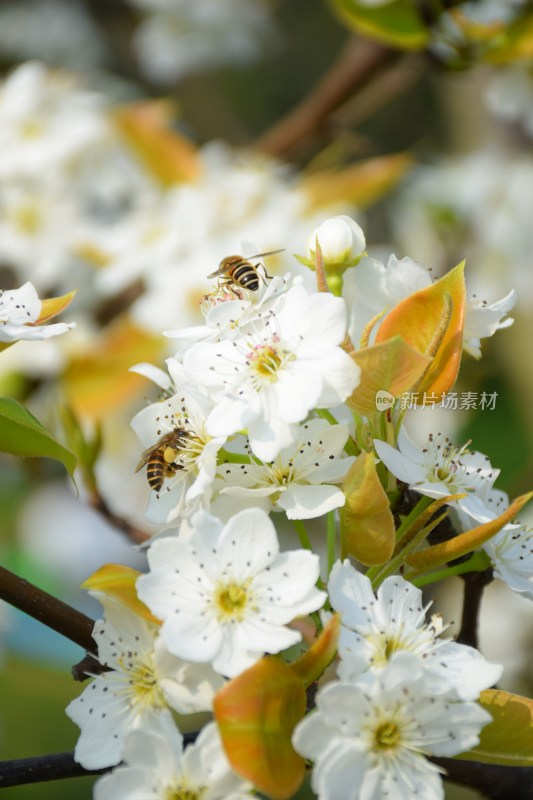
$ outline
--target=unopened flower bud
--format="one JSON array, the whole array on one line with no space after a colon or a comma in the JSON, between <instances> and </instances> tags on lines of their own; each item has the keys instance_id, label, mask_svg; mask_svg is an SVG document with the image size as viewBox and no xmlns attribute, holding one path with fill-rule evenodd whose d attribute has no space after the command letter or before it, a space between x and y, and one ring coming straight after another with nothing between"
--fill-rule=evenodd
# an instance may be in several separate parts
<instances>
[{"instance_id":1,"label":"unopened flower bud","mask_svg":"<svg viewBox=\"0 0 533 800\"><path fill-rule=\"evenodd\" d=\"M317 241L319 242L322 252L326 273L335 272L342 274L346 268L356 265L364 254L366 245L364 232L356 222L346 215L340 215L324 221L313 233L308 245L308 258L314 261Z\"/></svg>"}]
</instances>

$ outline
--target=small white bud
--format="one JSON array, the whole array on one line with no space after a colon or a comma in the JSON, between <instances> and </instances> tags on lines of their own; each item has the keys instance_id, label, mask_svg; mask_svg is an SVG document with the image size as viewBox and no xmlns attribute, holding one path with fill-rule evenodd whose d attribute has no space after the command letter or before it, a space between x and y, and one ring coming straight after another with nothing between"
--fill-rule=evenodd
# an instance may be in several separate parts
<instances>
[{"instance_id":1,"label":"small white bud","mask_svg":"<svg viewBox=\"0 0 533 800\"><path fill-rule=\"evenodd\" d=\"M317 239L320 245L325 262L346 268L355 265L365 252L366 242L363 230L356 222L346 215L341 215L328 219L316 228L311 237L308 246L308 258L314 260Z\"/></svg>"}]
</instances>

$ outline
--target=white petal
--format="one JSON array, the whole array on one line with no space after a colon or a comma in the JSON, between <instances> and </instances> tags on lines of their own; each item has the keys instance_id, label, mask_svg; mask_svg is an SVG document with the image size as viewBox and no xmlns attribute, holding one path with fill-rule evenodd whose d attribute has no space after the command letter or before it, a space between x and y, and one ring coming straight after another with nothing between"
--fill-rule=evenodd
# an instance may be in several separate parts
<instances>
[{"instance_id":1,"label":"white petal","mask_svg":"<svg viewBox=\"0 0 533 800\"><path fill-rule=\"evenodd\" d=\"M281 494L277 501L277 505L286 511L288 519L308 519L322 516L332 510L343 506L345 502L345 494L337 487L326 485L299 485L292 482L285 492Z\"/></svg>"}]
</instances>

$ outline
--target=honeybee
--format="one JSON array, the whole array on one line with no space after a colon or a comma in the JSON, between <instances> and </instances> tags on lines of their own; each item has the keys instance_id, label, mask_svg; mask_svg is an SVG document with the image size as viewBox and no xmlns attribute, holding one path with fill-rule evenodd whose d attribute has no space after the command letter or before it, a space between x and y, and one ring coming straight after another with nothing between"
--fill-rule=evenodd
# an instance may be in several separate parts
<instances>
[{"instance_id":1,"label":"honeybee","mask_svg":"<svg viewBox=\"0 0 533 800\"><path fill-rule=\"evenodd\" d=\"M160 440L153 446L144 451L138 464L135 471L137 472L147 465L147 479L151 488L158 492L160 491L166 478L170 477L183 467L174 463L177 455L187 435L186 429L178 428L162 436Z\"/></svg>"},{"instance_id":2,"label":"honeybee","mask_svg":"<svg viewBox=\"0 0 533 800\"><path fill-rule=\"evenodd\" d=\"M214 272L206 276L209 278L219 278L219 286L227 286L231 291L234 287L254 291L258 291L261 279L265 283L273 278L265 270L264 274L257 268L261 265L252 263L251 259L261 258L283 252L283 249L254 255L247 258L241 255L233 255L225 257L220 263L219 268Z\"/></svg>"}]
</instances>

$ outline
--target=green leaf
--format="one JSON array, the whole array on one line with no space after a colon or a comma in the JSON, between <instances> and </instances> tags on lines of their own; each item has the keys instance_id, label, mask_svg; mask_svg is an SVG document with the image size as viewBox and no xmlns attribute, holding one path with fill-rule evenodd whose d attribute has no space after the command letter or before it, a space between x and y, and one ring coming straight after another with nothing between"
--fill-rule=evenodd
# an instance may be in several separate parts
<instances>
[{"instance_id":1,"label":"green leaf","mask_svg":"<svg viewBox=\"0 0 533 800\"><path fill-rule=\"evenodd\" d=\"M367 36L394 47L407 50L421 50L428 44L430 35L420 16L413 0L396 0L388 5L377 7L368 7L358 3L357 0L331 0L333 6L342 20L351 28Z\"/></svg>"},{"instance_id":2,"label":"green leaf","mask_svg":"<svg viewBox=\"0 0 533 800\"><path fill-rule=\"evenodd\" d=\"M72 478L76 464L76 458L74 454L57 442L53 438L39 421L23 406L17 401L11 398L0 398L0 451L21 457L47 457L55 459L61 462Z\"/></svg>"},{"instance_id":3,"label":"green leaf","mask_svg":"<svg viewBox=\"0 0 533 800\"><path fill-rule=\"evenodd\" d=\"M521 696L498 690L487 690L482 692L478 702L492 715L493 719L481 732L479 745L467 753L460 755L460 760L473 760L478 762L520 767L533 767L533 700Z\"/></svg>"}]
</instances>

